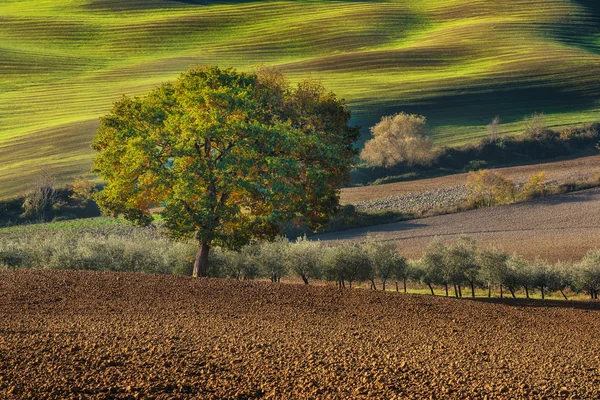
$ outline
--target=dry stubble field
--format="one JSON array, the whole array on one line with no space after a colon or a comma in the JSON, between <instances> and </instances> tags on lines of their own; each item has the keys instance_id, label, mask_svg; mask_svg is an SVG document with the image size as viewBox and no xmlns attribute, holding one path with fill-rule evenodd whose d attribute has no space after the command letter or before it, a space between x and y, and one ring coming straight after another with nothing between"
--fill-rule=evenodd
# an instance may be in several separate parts
<instances>
[{"instance_id":1,"label":"dry stubble field","mask_svg":"<svg viewBox=\"0 0 600 400\"><path fill-rule=\"evenodd\" d=\"M330 233L314 237L325 242L341 240L362 241L370 234L377 236L379 240L396 242L401 253L410 258L420 258L427 244L437 237L449 240L457 239L460 235L465 234L475 239L483 246L496 247L511 253L515 252L530 259L538 256L549 261L566 260L577 261L589 251L600 246L600 188L596 188L563 195L554 196L521 203L474 210L458 213Z\"/></svg>"},{"instance_id":2,"label":"dry stubble field","mask_svg":"<svg viewBox=\"0 0 600 400\"><path fill-rule=\"evenodd\" d=\"M242 282L153 275L51 271L1 271L0 276L0 398L205 398L209 399L292 398L554 398L600 398L600 332L597 326L600 304L526 301L500 303L367 291L260 282Z\"/></svg>"}]
</instances>

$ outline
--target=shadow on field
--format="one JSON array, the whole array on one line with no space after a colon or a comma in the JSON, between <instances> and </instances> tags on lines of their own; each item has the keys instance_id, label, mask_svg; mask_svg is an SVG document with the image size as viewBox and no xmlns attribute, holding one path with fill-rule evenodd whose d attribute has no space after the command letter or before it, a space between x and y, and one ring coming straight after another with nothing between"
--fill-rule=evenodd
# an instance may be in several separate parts
<instances>
[{"instance_id":1,"label":"shadow on field","mask_svg":"<svg viewBox=\"0 0 600 400\"><path fill-rule=\"evenodd\" d=\"M567 308L583 310L587 310L600 311L600 301L580 301L550 300L528 299L516 298L518 299L508 298L463 298L463 300L485 303L500 304L518 307L547 308Z\"/></svg>"}]
</instances>

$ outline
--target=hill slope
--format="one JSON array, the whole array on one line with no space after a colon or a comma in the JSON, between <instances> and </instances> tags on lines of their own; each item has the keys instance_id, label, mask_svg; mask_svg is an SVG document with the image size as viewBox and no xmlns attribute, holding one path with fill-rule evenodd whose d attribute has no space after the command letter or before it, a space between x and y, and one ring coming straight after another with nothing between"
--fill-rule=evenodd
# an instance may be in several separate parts
<instances>
[{"instance_id":1,"label":"hill slope","mask_svg":"<svg viewBox=\"0 0 600 400\"><path fill-rule=\"evenodd\" d=\"M311 73L350 102L357 122L369 126L384 114L404 110L428 115L439 143L460 143L485 134L484 126L496 115L502 116L504 132L517 131L524 115L544 110L554 126L597 120L600 67L600 26L598 5L589 0L511 0L499 2L490 0L382 1L274 1L64 0L4 0L0 5L0 140L0 197L21 192L40 168L53 170L65 179L89 169L91 152L87 145L94 134L99 118L121 94L140 94L195 64L216 64L248 69L260 64L280 65L293 80Z\"/></svg>"}]
</instances>

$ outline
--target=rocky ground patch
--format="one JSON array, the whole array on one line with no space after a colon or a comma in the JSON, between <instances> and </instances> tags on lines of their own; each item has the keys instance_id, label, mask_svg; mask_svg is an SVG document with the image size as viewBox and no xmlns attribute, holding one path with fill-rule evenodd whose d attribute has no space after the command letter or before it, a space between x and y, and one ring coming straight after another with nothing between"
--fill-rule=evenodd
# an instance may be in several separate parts
<instances>
[{"instance_id":1,"label":"rocky ground patch","mask_svg":"<svg viewBox=\"0 0 600 400\"><path fill-rule=\"evenodd\" d=\"M599 304L506 300L502 303L376 292L366 290L223 280L196 280L184 277L135 274L27 270L0 272L0 398L92 398L96 399L131 398L281 399L290 398L346 399L351 398L558 398L587 399L600 397L600 332L597 326L600 309Z\"/></svg>"},{"instance_id":2,"label":"rocky ground patch","mask_svg":"<svg viewBox=\"0 0 600 400\"><path fill-rule=\"evenodd\" d=\"M466 202L467 194L467 190L465 185L460 185L456 186L436 189L422 192L418 192L384 198L363 201L355 204L356 208L361 211L377 211L392 210L409 214L417 214L432 210L438 210L461 206Z\"/></svg>"}]
</instances>

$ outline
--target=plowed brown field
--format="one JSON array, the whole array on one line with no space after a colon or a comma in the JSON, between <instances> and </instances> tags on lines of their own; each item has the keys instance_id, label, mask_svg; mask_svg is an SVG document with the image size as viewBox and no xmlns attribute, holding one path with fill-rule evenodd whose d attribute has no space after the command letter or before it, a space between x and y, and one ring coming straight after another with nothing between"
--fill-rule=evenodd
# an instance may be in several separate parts
<instances>
[{"instance_id":1,"label":"plowed brown field","mask_svg":"<svg viewBox=\"0 0 600 400\"><path fill-rule=\"evenodd\" d=\"M574 182L581 179L585 179L600 173L600 155L535 164L501 168L495 170L506 178L515 181L523 181L535 174L543 171L546 172L546 181L551 181L559 183ZM446 188L466 184L467 174L456 174L442 177L395 183L342 189L341 195L341 203L356 203L368 200L380 199L389 197L429 191L441 188Z\"/></svg>"},{"instance_id":2,"label":"plowed brown field","mask_svg":"<svg viewBox=\"0 0 600 400\"><path fill-rule=\"evenodd\" d=\"M540 257L550 261L563 260L578 260L591 249L600 247L600 188L597 188L563 195L549 197L517 204L468 211L459 213L388 224L321 235L316 237L323 241L338 240L364 240L368 234L376 235L380 240L397 242L400 252L409 257L420 257L428 243L437 236L449 240L455 240L462 234L467 234L483 245L498 247L511 253L516 252L528 258Z\"/></svg>"},{"instance_id":3,"label":"plowed brown field","mask_svg":"<svg viewBox=\"0 0 600 400\"><path fill-rule=\"evenodd\" d=\"M47 271L1 271L0 276L0 398L158 398L162 399L183 398L233 399L366 398L384 399L405 398L600 398L600 308L598 303L526 302L498 303L323 287L220 280L197 280L182 277L135 274Z\"/></svg>"}]
</instances>

